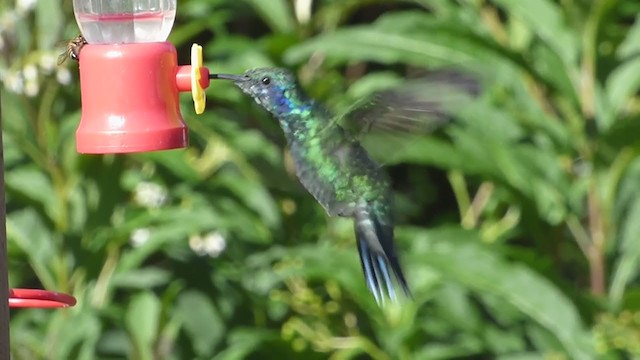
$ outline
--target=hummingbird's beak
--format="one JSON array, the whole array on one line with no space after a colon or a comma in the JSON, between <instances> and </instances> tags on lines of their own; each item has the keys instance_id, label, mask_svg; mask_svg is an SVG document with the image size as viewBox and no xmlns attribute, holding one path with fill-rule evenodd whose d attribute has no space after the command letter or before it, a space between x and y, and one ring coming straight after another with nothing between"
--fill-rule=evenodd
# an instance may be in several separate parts
<instances>
[{"instance_id":1,"label":"hummingbird's beak","mask_svg":"<svg viewBox=\"0 0 640 360\"><path fill-rule=\"evenodd\" d=\"M225 74L210 74L208 79L216 79L231 80L235 82L242 82L247 81L250 79L246 76L237 75Z\"/></svg>"}]
</instances>

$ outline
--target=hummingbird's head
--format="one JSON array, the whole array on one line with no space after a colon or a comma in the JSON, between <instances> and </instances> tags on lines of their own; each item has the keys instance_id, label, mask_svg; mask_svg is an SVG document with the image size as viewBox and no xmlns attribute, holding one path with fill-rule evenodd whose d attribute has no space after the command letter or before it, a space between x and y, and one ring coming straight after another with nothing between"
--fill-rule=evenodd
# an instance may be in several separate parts
<instances>
[{"instance_id":1,"label":"hummingbird's head","mask_svg":"<svg viewBox=\"0 0 640 360\"><path fill-rule=\"evenodd\" d=\"M281 68L259 68L246 71L242 76L221 74L213 74L212 78L233 80L235 84L245 93L252 97L258 104L276 116L285 115L291 113L291 111L304 105L306 97L300 90L295 77L289 70Z\"/></svg>"}]
</instances>

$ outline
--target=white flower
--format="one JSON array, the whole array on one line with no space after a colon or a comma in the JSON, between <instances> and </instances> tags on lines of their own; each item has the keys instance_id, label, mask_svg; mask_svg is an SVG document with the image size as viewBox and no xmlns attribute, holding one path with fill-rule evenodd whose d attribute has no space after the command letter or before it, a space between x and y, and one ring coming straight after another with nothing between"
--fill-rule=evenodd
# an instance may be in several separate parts
<instances>
[{"instance_id":1,"label":"white flower","mask_svg":"<svg viewBox=\"0 0 640 360\"><path fill-rule=\"evenodd\" d=\"M67 85L70 84L71 80L71 75L70 71L66 68L62 67L59 67L56 73L56 78L59 83L63 85Z\"/></svg>"},{"instance_id":2,"label":"white flower","mask_svg":"<svg viewBox=\"0 0 640 360\"><path fill-rule=\"evenodd\" d=\"M21 94L24 90L24 80L20 72L13 71L6 74L4 78L4 82L6 87L11 91L15 93Z\"/></svg>"},{"instance_id":3,"label":"white flower","mask_svg":"<svg viewBox=\"0 0 640 360\"><path fill-rule=\"evenodd\" d=\"M14 11L8 10L10 11L5 11L0 17L0 32L9 32L14 30L16 22L20 19L18 18L20 18L16 12Z\"/></svg>"},{"instance_id":4,"label":"white flower","mask_svg":"<svg viewBox=\"0 0 640 360\"><path fill-rule=\"evenodd\" d=\"M38 0L17 0L16 4L16 8L20 13L24 13L35 8L37 1Z\"/></svg>"},{"instance_id":5,"label":"white flower","mask_svg":"<svg viewBox=\"0 0 640 360\"><path fill-rule=\"evenodd\" d=\"M226 248L226 240L220 233L216 232L209 232L204 238L204 248L207 254L211 257L218 257Z\"/></svg>"},{"instance_id":6,"label":"white flower","mask_svg":"<svg viewBox=\"0 0 640 360\"><path fill-rule=\"evenodd\" d=\"M190 236L189 241L189 245L192 251L194 251L197 255L202 256L206 254L204 250L204 244L203 239L201 235L197 234L198 235L194 235Z\"/></svg>"},{"instance_id":7,"label":"white flower","mask_svg":"<svg viewBox=\"0 0 640 360\"><path fill-rule=\"evenodd\" d=\"M38 76L38 71L37 67L33 64L27 64L23 69L23 75L25 79L25 80L29 81L30 80L36 80Z\"/></svg>"},{"instance_id":8,"label":"white flower","mask_svg":"<svg viewBox=\"0 0 640 360\"><path fill-rule=\"evenodd\" d=\"M150 182L140 182L136 187L134 197L136 202L141 205L148 208L158 208L164 204L167 200L168 195L164 188L157 184Z\"/></svg>"},{"instance_id":9,"label":"white flower","mask_svg":"<svg viewBox=\"0 0 640 360\"><path fill-rule=\"evenodd\" d=\"M225 250L226 246L226 239L218 232L210 232L203 237L200 235L192 235L189 240L189 245L192 250L199 256L203 256L207 255L211 257L217 257Z\"/></svg>"},{"instance_id":10,"label":"white flower","mask_svg":"<svg viewBox=\"0 0 640 360\"><path fill-rule=\"evenodd\" d=\"M149 240L151 233L151 231L147 228L141 228L135 230L131 233L130 240L130 244L134 247L139 247L143 245Z\"/></svg>"},{"instance_id":11,"label":"white flower","mask_svg":"<svg viewBox=\"0 0 640 360\"><path fill-rule=\"evenodd\" d=\"M52 53L46 53L41 56L39 60L39 64L41 68L45 74L49 74L55 69L57 62L57 56ZM69 73L68 69L66 73Z\"/></svg>"},{"instance_id":12,"label":"white flower","mask_svg":"<svg viewBox=\"0 0 640 360\"><path fill-rule=\"evenodd\" d=\"M25 84L24 90L24 94L30 97L33 97L37 95L39 91L39 85L37 81L32 80L28 80Z\"/></svg>"},{"instance_id":13,"label":"white flower","mask_svg":"<svg viewBox=\"0 0 640 360\"><path fill-rule=\"evenodd\" d=\"M294 4L294 8L297 19L300 24L304 24L308 23L311 17L312 7L313 7L312 0L296 0Z\"/></svg>"}]
</instances>

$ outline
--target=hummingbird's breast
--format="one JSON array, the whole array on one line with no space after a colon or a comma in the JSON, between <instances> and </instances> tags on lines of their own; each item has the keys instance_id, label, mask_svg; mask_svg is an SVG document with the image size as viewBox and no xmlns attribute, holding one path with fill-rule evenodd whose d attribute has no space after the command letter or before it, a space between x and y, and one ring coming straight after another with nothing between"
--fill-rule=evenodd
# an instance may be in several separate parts
<instances>
[{"instance_id":1,"label":"hummingbird's breast","mask_svg":"<svg viewBox=\"0 0 640 360\"><path fill-rule=\"evenodd\" d=\"M346 135L343 129L336 125L314 132L309 132L303 136L296 136L288 137L291 154L295 164L297 176L303 185L325 209L331 215L350 216L359 200L386 200L389 196L389 183L386 176L378 164L369 156L364 148L355 140Z\"/></svg>"}]
</instances>

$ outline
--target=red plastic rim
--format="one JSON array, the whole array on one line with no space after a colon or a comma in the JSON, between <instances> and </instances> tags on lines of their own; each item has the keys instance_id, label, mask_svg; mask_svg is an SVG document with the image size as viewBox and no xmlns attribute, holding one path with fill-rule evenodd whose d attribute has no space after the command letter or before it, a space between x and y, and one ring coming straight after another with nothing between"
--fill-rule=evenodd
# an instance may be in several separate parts
<instances>
[{"instance_id":1,"label":"red plastic rim","mask_svg":"<svg viewBox=\"0 0 640 360\"><path fill-rule=\"evenodd\" d=\"M12 308L57 308L74 306L76 303L76 299L72 296L66 294L43 290L35 289L10 289L9 294L9 306Z\"/></svg>"}]
</instances>

